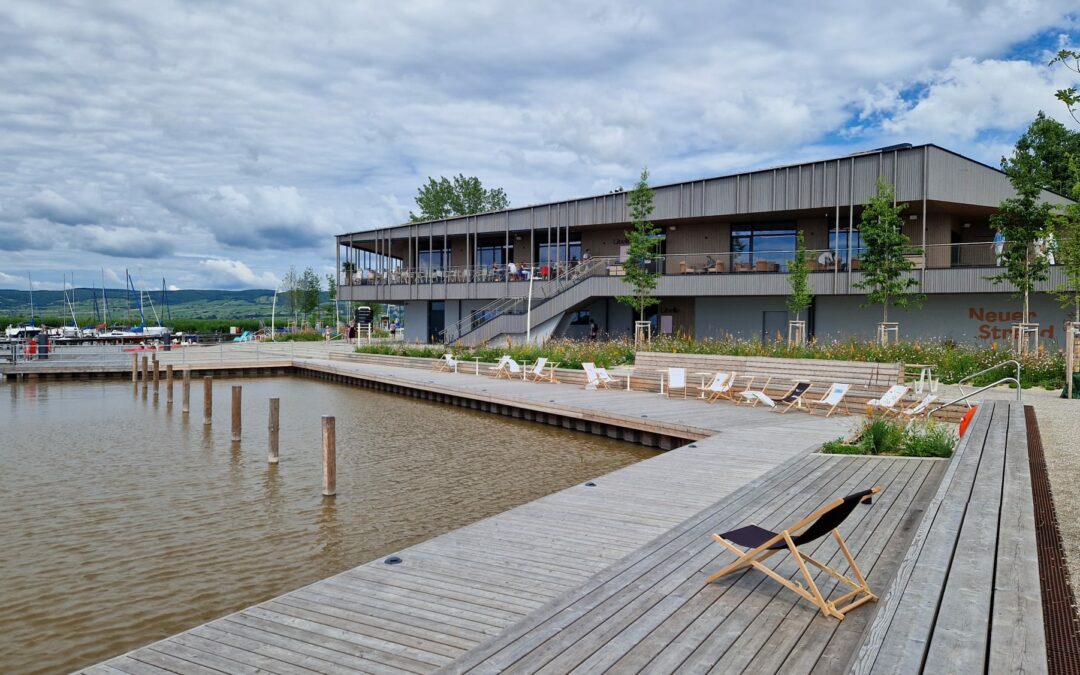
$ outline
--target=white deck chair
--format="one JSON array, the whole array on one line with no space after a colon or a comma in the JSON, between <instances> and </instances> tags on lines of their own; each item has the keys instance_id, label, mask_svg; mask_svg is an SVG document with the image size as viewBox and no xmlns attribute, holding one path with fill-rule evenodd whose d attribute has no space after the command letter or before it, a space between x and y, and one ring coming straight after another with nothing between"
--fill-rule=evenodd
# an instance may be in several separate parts
<instances>
[{"instance_id":1,"label":"white deck chair","mask_svg":"<svg viewBox=\"0 0 1080 675\"><path fill-rule=\"evenodd\" d=\"M889 390L878 399L873 399L867 402L867 410L869 412L876 408L881 409L886 415L897 411L896 406L907 394L911 389L904 385L892 385Z\"/></svg>"},{"instance_id":2,"label":"white deck chair","mask_svg":"<svg viewBox=\"0 0 1080 675\"><path fill-rule=\"evenodd\" d=\"M749 403L753 406L762 403L771 408L775 407L776 403L766 394L766 390L771 382L772 377L769 376L759 390L751 390L750 387L754 378L751 378L745 389L740 393L741 403ZM738 404L740 400L734 401Z\"/></svg>"},{"instance_id":3,"label":"white deck chair","mask_svg":"<svg viewBox=\"0 0 1080 675\"><path fill-rule=\"evenodd\" d=\"M735 380L735 373L717 372L705 389L708 393L707 402L711 403L721 398L729 400L733 400L733 388Z\"/></svg>"},{"instance_id":4,"label":"white deck chair","mask_svg":"<svg viewBox=\"0 0 1080 675\"><path fill-rule=\"evenodd\" d=\"M555 368L560 364L556 363L548 364L548 357L540 357L532 366L527 368L524 375L526 380L530 380L536 382L545 381L553 383L559 382L555 377ZM544 372L545 367L548 368L548 373Z\"/></svg>"},{"instance_id":5,"label":"white deck chair","mask_svg":"<svg viewBox=\"0 0 1080 675\"><path fill-rule=\"evenodd\" d=\"M443 355L441 360L435 364L435 371L447 371L451 370L457 374L459 362L450 352Z\"/></svg>"},{"instance_id":6,"label":"white deck chair","mask_svg":"<svg viewBox=\"0 0 1080 675\"><path fill-rule=\"evenodd\" d=\"M685 368L668 367L666 371L668 381L668 385L665 397L670 398L672 390L677 389L682 389L683 393L683 398L686 398L688 387L686 376L687 372Z\"/></svg>"},{"instance_id":7,"label":"white deck chair","mask_svg":"<svg viewBox=\"0 0 1080 675\"><path fill-rule=\"evenodd\" d=\"M819 406L828 409L826 417L830 416L837 410L838 406L843 405L845 414L851 415L845 400L846 395L851 388L851 384L837 383L833 383L830 387L828 393L821 399L808 401L810 406L809 413L813 416L815 408Z\"/></svg>"},{"instance_id":8,"label":"white deck chair","mask_svg":"<svg viewBox=\"0 0 1080 675\"><path fill-rule=\"evenodd\" d=\"M898 409L893 413L900 419L914 420L923 416L928 412L928 408L939 398L933 394L927 394L924 398L917 403L905 409Z\"/></svg>"},{"instance_id":9,"label":"white deck chair","mask_svg":"<svg viewBox=\"0 0 1080 675\"><path fill-rule=\"evenodd\" d=\"M589 390L595 390L602 387L608 389L608 383L601 378L593 362L583 362L582 367L586 375L586 384L585 388Z\"/></svg>"},{"instance_id":10,"label":"white deck chair","mask_svg":"<svg viewBox=\"0 0 1080 675\"><path fill-rule=\"evenodd\" d=\"M596 367L595 370L600 379L604 384L605 388L610 388L609 385L614 384L618 384L618 380L607 372L606 367Z\"/></svg>"},{"instance_id":11,"label":"white deck chair","mask_svg":"<svg viewBox=\"0 0 1080 675\"><path fill-rule=\"evenodd\" d=\"M502 373L509 379L520 376L524 379L524 372L522 368L513 358L507 357ZM499 377L502 375L496 375Z\"/></svg>"},{"instance_id":12,"label":"white deck chair","mask_svg":"<svg viewBox=\"0 0 1080 675\"><path fill-rule=\"evenodd\" d=\"M501 374L506 368L507 363L510 359L510 355L503 355L497 363L493 368L491 373L497 380L501 375Z\"/></svg>"}]
</instances>

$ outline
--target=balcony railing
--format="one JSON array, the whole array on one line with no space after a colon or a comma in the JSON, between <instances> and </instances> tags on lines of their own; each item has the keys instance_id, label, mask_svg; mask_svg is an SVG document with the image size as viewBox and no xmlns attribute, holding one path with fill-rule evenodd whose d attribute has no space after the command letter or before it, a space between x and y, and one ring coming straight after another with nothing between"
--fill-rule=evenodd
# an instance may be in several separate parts
<instances>
[{"instance_id":1,"label":"balcony railing","mask_svg":"<svg viewBox=\"0 0 1080 675\"><path fill-rule=\"evenodd\" d=\"M383 272L361 270L344 276L345 285L392 285L460 283L526 283L532 278L534 282L565 281L580 276L583 266L588 267L590 276L597 275L621 276L625 274L624 262L614 257L594 257L589 260L537 265L529 263L475 267L425 268L401 268ZM664 275L771 273L786 273L794 256L793 251L739 251L710 253L668 253L657 257L649 264L655 271ZM989 242L912 246L907 257L915 269L945 269L1001 266L1003 253L1007 245ZM836 272L857 271L863 268L864 248L850 250L807 250L809 267L812 272ZM1057 263L1049 247L1037 244L1032 247L1033 255L1045 256L1052 266Z\"/></svg>"}]
</instances>

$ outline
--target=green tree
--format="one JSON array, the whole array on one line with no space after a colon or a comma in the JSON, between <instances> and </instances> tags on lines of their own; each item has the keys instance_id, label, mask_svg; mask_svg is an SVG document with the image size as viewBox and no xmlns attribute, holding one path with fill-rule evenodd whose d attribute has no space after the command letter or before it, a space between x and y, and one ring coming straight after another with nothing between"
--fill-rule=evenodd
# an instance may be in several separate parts
<instances>
[{"instance_id":1,"label":"green tree","mask_svg":"<svg viewBox=\"0 0 1080 675\"><path fill-rule=\"evenodd\" d=\"M626 232L628 243L627 258L624 265L625 274L624 279L633 289L631 294L617 297L617 301L630 306L636 311L639 320L643 320L645 310L660 301L651 295L656 287L660 274L652 270L651 263L656 257L660 229L648 220L654 209L654 193L648 184L649 171L644 167L635 186L627 198L632 228Z\"/></svg>"},{"instance_id":2,"label":"green tree","mask_svg":"<svg viewBox=\"0 0 1080 675\"><path fill-rule=\"evenodd\" d=\"M419 213L410 212L410 221L415 222L437 220L453 216L460 216L505 209L509 206L508 198L502 188L485 189L478 177L468 177L461 174L450 179L441 176L438 180L429 177L427 184L418 189L416 202L420 210Z\"/></svg>"},{"instance_id":3,"label":"green tree","mask_svg":"<svg viewBox=\"0 0 1080 675\"><path fill-rule=\"evenodd\" d=\"M321 293L321 281L317 274L309 267L303 273L300 280L299 299L299 311L310 319L312 315L318 307Z\"/></svg>"},{"instance_id":4,"label":"green tree","mask_svg":"<svg viewBox=\"0 0 1080 675\"><path fill-rule=\"evenodd\" d=\"M1073 204L1066 207L1055 221L1055 262L1061 266L1066 278L1065 283L1054 291L1064 307L1072 307L1075 322L1080 323L1080 204ZM1080 185L1078 185L1077 196L1080 196Z\"/></svg>"},{"instance_id":5,"label":"green tree","mask_svg":"<svg viewBox=\"0 0 1080 675\"><path fill-rule=\"evenodd\" d=\"M1018 185L1014 180L1014 185L1020 196L1004 200L990 220L992 226L1002 234L1005 240L1005 245L999 258L1003 272L988 279L995 284L1010 282L1016 286L1017 292L1013 297L1023 297L1023 322L1028 324L1030 313L1030 295L1038 281L1047 280L1049 267L1047 259L1036 247L1036 241L1045 241L1053 209L1051 205L1037 200L1038 189L1029 185Z\"/></svg>"},{"instance_id":6,"label":"green tree","mask_svg":"<svg viewBox=\"0 0 1080 675\"><path fill-rule=\"evenodd\" d=\"M324 319L324 323L332 324L336 326L337 314L335 310L336 306L336 282L335 275L331 274L327 274L325 278L327 286L327 302L325 306Z\"/></svg>"},{"instance_id":7,"label":"green tree","mask_svg":"<svg viewBox=\"0 0 1080 675\"><path fill-rule=\"evenodd\" d=\"M1080 93L1075 86L1064 89L1058 90L1055 95L1061 101L1066 105L1074 120L1080 123L1080 117L1077 116L1080 109ZM1051 60L1049 65L1053 65L1059 63L1063 65L1067 68L1080 74L1080 51L1070 50L1060 50L1057 54L1055 58Z\"/></svg>"},{"instance_id":8,"label":"green tree","mask_svg":"<svg viewBox=\"0 0 1080 675\"><path fill-rule=\"evenodd\" d=\"M1003 157L1001 163L1003 169L1015 186L1018 180L1025 188L1050 190L1060 195L1070 195L1074 187L1074 177L1070 159L1080 158L1080 132L1072 131L1056 120L1047 117L1040 110L1035 119L1016 143L1011 157Z\"/></svg>"},{"instance_id":9,"label":"green tree","mask_svg":"<svg viewBox=\"0 0 1080 675\"><path fill-rule=\"evenodd\" d=\"M796 237L796 249L794 257L788 264L788 280L791 291L787 299L787 306L790 312L795 316L795 320L800 320L802 312L809 307L813 297L809 283L809 257L806 250L804 232L799 230Z\"/></svg>"},{"instance_id":10,"label":"green tree","mask_svg":"<svg viewBox=\"0 0 1080 675\"><path fill-rule=\"evenodd\" d=\"M870 198L862 213L860 224L860 233L864 248L861 261L864 270L863 279L854 286L867 291L867 302L865 306L880 304L883 309L882 322L888 322L888 310L890 306L904 308L922 303L923 295L909 291L919 282L906 274L915 266L904 256L920 254L920 249L912 248L910 240L902 231L903 221L900 214L908 207L906 203L894 205L895 195L894 187L882 178L877 181L876 194Z\"/></svg>"},{"instance_id":11,"label":"green tree","mask_svg":"<svg viewBox=\"0 0 1080 675\"><path fill-rule=\"evenodd\" d=\"M294 321L298 319L301 305L301 278L292 265L282 280L281 295L283 296L286 314L293 317Z\"/></svg>"}]
</instances>

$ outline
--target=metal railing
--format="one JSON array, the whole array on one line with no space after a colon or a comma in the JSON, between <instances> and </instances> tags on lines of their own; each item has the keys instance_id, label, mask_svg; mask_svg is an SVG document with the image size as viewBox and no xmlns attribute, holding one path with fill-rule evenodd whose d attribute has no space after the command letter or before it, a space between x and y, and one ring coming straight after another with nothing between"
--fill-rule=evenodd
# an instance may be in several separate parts
<instances>
[{"instance_id":1,"label":"metal railing","mask_svg":"<svg viewBox=\"0 0 1080 675\"><path fill-rule=\"evenodd\" d=\"M1021 371L1021 364L1015 360L1007 360L967 376L958 381L957 385L961 392L961 396L936 407L927 413L927 419L946 407L963 402L971 409L971 405L967 401L978 394L1006 383L1014 384L1016 388L1016 398L1017 402L1022 402ZM1002 378L990 384L981 387L971 392L965 392L963 388L964 384L978 377L994 371L1009 365L1014 365L1016 370L1015 377L1008 377Z\"/></svg>"},{"instance_id":2,"label":"metal railing","mask_svg":"<svg viewBox=\"0 0 1080 675\"><path fill-rule=\"evenodd\" d=\"M462 283L510 283L557 280L584 264L599 260L608 260L608 274L619 276L622 264L618 258L593 257L585 261L574 261L545 264L523 263L437 268L396 268L388 271L360 270L343 276L344 285L396 285ZM787 273L795 250L779 251L741 251L690 253L669 252L654 258L654 270L665 275L754 273ZM922 247L912 245L906 256L914 269L939 269L993 267L1001 266L1008 243L970 242L966 243L933 244ZM812 272L857 272L864 267L865 248L807 249L809 267ZM1044 256L1050 265L1057 265L1052 244L1037 243L1032 245L1035 254Z\"/></svg>"}]
</instances>

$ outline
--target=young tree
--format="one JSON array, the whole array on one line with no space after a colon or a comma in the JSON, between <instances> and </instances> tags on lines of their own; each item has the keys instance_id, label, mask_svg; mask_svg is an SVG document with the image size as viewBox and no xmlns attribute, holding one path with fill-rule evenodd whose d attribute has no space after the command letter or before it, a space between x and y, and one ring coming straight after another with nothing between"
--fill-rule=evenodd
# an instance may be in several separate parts
<instances>
[{"instance_id":1,"label":"young tree","mask_svg":"<svg viewBox=\"0 0 1080 675\"><path fill-rule=\"evenodd\" d=\"M292 265L283 278L281 288L285 306L286 314L292 316L294 321L298 319L301 304L300 297L300 284L301 278Z\"/></svg>"},{"instance_id":2,"label":"young tree","mask_svg":"<svg viewBox=\"0 0 1080 675\"><path fill-rule=\"evenodd\" d=\"M1072 131L1056 120L1047 117L1039 110L1035 119L1016 143L1011 157L1003 157L1001 161L1002 169L1014 183L1021 181L1023 185L1036 189L1050 190L1060 195L1070 195L1075 185L1071 159L1080 159L1080 132Z\"/></svg>"},{"instance_id":3,"label":"young tree","mask_svg":"<svg viewBox=\"0 0 1080 675\"><path fill-rule=\"evenodd\" d=\"M416 202L420 209L419 214L410 212L410 221L417 222L442 219L453 216L469 215L483 212L506 209L509 204L506 194L502 188L485 189L478 177L467 177L460 174L451 180L441 176L439 180L429 177L427 184L418 189Z\"/></svg>"},{"instance_id":4,"label":"young tree","mask_svg":"<svg viewBox=\"0 0 1080 675\"><path fill-rule=\"evenodd\" d=\"M333 323L337 328L336 295L336 280L333 274L326 274L327 292L327 302L325 307L324 322L328 324Z\"/></svg>"},{"instance_id":5,"label":"young tree","mask_svg":"<svg viewBox=\"0 0 1080 675\"><path fill-rule=\"evenodd\" d=\"M321 281L317 274L309 266L304 272L300 280L299 307L299 311L310 319L312 315L318 307L321 293Z\"/></svg>"},{"instance_id":6,"label":"young tree","mask_svg":"<svg viewBox=\"0 0 1080 675\"><path fill-rule=\"evenodd\" d=\"M1056 243L1055 247L1056 261L1061 267L1067 280L1055 292L1064 307L1072 307L1074 322L1080 323L1080 203L1067 206L1055 222ZM1080 184L1076 193L1080 197Z\"/></svg>"},{"instance_id":7,"label":"young tree","mask_svg":"<svg viewBox=\"0 0 1080 675\"><path fill-rule=\"evenodd\" d=\"M805 239L804 232L799 230L796 237L796 249L794 257L788 264L788 280L791 291L787 299L787 306L790 313L794 315L796 321L801 320L801 314L809 307L813 297L809 283L809 258L805 246ZM804 331L802 338L806 337Z\"/></svg>"},{"instance_id":8,"label":"young tree","mask_svg":"<svg viewBox=\"0 0 1080 675\"><path fill-rule=\"evenodd\" d=\"M1065 104L1073 118L1080 124L1080 117L1077 117L1080 106L1080 93L1076 86L1059 90L1055 93L1056 97ZM1060 63L1069 69L1080 74L1080 51L1072 50L1060 50L1057 54L1055 58L1051 60L1049 65Z\"/></svg>"},{"instance_id":9,"label":"young tree","mask_svg":"<svg viewBox=\"0 0 1080 675\"><path fill-rule=\"evenodd\" d=\"M992 226L1002 234L1005 240L1005 245L999 258L1003 269L1001 273L988 279L995 284L1010 282L1017 287L1016 296L1023 296L1023 323L1029 323L1030 313L1030 295L1037 283L1048 278L1049 265L1043 251L1037 250L1036 243L1046 239L1053 208L1050 204L1037 201L1038 189L1032 186L1020 186L1013 182L1020 196L1004 200L990 220Z\"/></svg>"},{"instance_id":10,"label":"young tree","mask_svg":"<svg viewBox=\"0 0 1080 675\"><path fill-rule=\"evenodd\" d=\"M633 289L631 294L617 297L618 302L628 305L636 311L639 320L644 320L644 311L660 301L651 295L656 287L660 274L652 271L650 264L656 256L658 239L661 230L648 220L654 209L654 192L648 185L649 172L645 167L632 191L627 195L631 224L631 229L626 232L628 243L627 258L624 264L625 275L624 279Z\"/></svg>"},{"instance_id":11,"label":"young tree","mask_svg":"<svg viewBox=\"0 0 1080 675\"><path fill-rule=\"evenodd\" d=\"M900 215L907 207L906 203L894 205L895 195L893 186L880 177L877 182L876 194L870 198L862 213L860 224L860 233L864 248L861 260L864 271L863 280L854 285L867 291L867 305L880 304L883 309L882 322L888 322L888 310L890 306L904 308L910 305L916 306L922 302L923 296L910 291L919 281L906 275L915 265L904 256L922 253L920 249L913 249L910 240L902 231L903 220Z\"/></svg>"}]
</instances>

